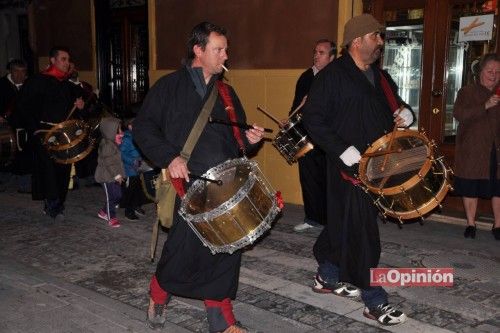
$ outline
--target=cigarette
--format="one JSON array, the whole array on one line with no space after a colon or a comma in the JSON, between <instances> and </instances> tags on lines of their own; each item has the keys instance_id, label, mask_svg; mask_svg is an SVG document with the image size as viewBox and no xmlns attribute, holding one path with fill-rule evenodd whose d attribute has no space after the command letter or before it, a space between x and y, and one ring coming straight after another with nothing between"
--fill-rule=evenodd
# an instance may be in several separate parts
<instances>
[{"instance_id":1,"label":"cigarette","mask_svg":"<svg viewBox=\"0 0 500 333\"><path fill-rule=\"evenodd\" d=\"M223 69L227 72L229 71L223 64L221 65Z\"/></svg>"}]
</instances>

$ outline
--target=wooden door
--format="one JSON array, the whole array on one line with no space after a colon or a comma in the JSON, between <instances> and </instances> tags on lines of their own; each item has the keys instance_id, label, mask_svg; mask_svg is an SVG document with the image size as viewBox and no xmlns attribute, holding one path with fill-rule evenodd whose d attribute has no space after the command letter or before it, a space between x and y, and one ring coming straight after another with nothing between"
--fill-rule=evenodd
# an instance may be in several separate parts
<instances>
[{"instance_id":1,"label":"wooden door","mask_svg":"<svg viewBox=\"0 0 500 333\"><path fill-rule=\"evenodd\" d=\"M473 0L374 0L372 1L363 1L365 12L370 12L387 26L386 49L395 48L399 52L409 48L414 54L408 59L417 60L418 66L412 65L413 76L403 82L410 88L400 87L400 92L405 91L405 97L413 100L412 107L417 110L418 124L414 127L422 131L437 144L440 154L444 156L448 165L452 167L454 159L455 138L457 123L452 117L453 106L458 90L463 86L471 82L472 78L470 69L472 62L484 53L498 51L499 39L498 28L493 33L493 38L489 41L467 42L458 42L458 29L460 17L493 13L497 28L499 23L498 0L477 1ZM464 211L460 199L449 194L443 203L445 211ZM492 215L489 199L479 203L478 214ZM383 60L384 65L388 65L388 61L392 61L393 57L389 52L384 53L392 58ZM405 47L394 43L404 43L407 38ZM392 27L404 27L398 31Z\"/></svg>"}]
</instances>

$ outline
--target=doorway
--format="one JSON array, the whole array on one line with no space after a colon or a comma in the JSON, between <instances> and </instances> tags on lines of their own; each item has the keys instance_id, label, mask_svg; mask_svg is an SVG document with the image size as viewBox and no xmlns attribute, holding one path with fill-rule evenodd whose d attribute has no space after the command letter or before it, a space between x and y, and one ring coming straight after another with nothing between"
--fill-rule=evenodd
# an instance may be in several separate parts
<instances>
[{"instance_id":1,"label":"doorway","mask_svg":"<svg viewBox=\"0 0 500 333\"><path fill-rule=\"evenodd\" d=\"M124 6L119 2L95 1L97 34L97 39L98 78L101 98L105 104L109 106L112 112L119 117L127 114L143 101L149 87L148 70L148 61L149 57L148 42L147 4ZM120 5L112 5L116 3Z\"/></svg>"},{"instance_id":2,"label":"doorway","mask_svg":"<svg viewBox=\"0 0 500 333\"><path fill-rule=\"evenodd\" d=\"M471 66L476 59L485 53L499 51L499 30L498 0L409 0L405 1L391 0L364 0L364 12L369 12L386 25L386 39L383 63L384 68L388 70L398 84L401 97L417 112L417 122L414 128L425 133L429 139L436 143L440 154L444 156L447 165L452 166L454 161L455 137L458 123L453 117L453 105L459 89L472 81ZM487 15L492 14L494 23L491 38L487 40L462 42L458 40L460 18L466 16ZM463 212L461 199L449 194L443 203L443 211L452 213ZM479 200L478 215L492 216L490 200Z\"/></svg>"}]
</instances>

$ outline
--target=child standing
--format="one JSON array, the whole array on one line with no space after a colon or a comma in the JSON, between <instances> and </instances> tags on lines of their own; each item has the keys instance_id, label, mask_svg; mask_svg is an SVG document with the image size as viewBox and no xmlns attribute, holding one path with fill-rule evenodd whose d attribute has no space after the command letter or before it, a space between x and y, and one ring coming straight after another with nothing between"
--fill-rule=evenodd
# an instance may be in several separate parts
<instances>
[{"instance_id":1,"label":"child standing","mask_svg":"<svg viewBox=\"0 0 500 333\"><path fill-rule=\"evenodd\" d=\"M109 226L114 227L119 227L120 223L116 217L116 207L119 203L122 194L121 189L121 184L123 181L125 172L121 158L120 146L122 141L123 134L121 130L120 123L118 119L110 117L104 117L100 123L100 129L102 137L98 150L98 164L95 173L95 180L103 185L106 196L106 202L103 209L99 210L98 217L107 221Z\"/></svg>"},{"instance_id":2,"label":"child standing","mask_svg":"<svg viewBox=\"0 0 500 333\"><path fill-rule=\"evenodd\" d=\"M125 217L129 220L138 220L138 215L145 216L145 212L141 207L141 205L144 201L144 195L142 191L140 179L138 172L143 166L144 162L133 141L132 134L132 127L133 119L128 119L124 121L125 128L122 143L120 146L121 156L124 167L127 180L126 184L123 188L123 193L120 206L125 208Z\"/></svg>"}]
</instances>

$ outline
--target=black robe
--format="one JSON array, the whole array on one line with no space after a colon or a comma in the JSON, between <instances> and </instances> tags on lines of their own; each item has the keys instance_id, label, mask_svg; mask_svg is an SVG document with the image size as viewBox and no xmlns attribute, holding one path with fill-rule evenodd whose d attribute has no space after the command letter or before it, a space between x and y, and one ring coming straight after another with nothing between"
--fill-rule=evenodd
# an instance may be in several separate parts
<instances>
[{"instance_id":1,"label":"black robe","mask_svg":"<svg viewBox=\"0 0 500 333\"><path fill-rule=\"evenodd\" d=\"M377 219L377 210L371 198L360 188L340 177L340 170L351 176L357 173L357 164L348 168L339 157L350 145L355 146L361 155L371 143L393 129L394 119L385 95L381 87L380 79L381 71L373 64L374 87L365 75L355 64L351 56L347 53L323 69L316 77L310 90L304 110L303 122L313 141L323 149L327 156L327 226L320 235L314 247L314 253L318 263L329 261L340 267L340 281L349 282L363 289L369 288L369 269L378 266L381 251ZM387 73L383 72L389 82L397 100L401 102L394 83Z\"/></svg>"},{"instance_id":2,"label":"black robe","mask_svg":"<svg viewBox=\"0 0 500 333\"><path fill-rule=\"evenodd\" d=\"M230 254L223 253L212 255L209 249L203 246L201 241L177 212L180 202L178 197L174 220L157 267L156 276L160 285L165 291L180 296L201 299L221 300L225 298L235 298L237 290L241 257L241 250ZM209 94L202 99L196 90L194 83L186 67L160 79L150 90L139 113L134 122L133 133L134 139L140 149L156 167L166 168L175 157L179 156L182 148ZM233 135L231 127L208 122L193 150L187 167L191 173L201 175L209 169L229 159L240 157L237 141ZM246 119L242 106L233 89L229 88L238 121L245 123ZM216 100L211 116L215 118L229 120L220 96ZM255 148L250 146L242 130L242 137L248 148ZM208 92L214 83L210 83Z\"/></svg>"},{"instance_id":3,"label":"black robe","mask_svg":"<svg viewBox=\"0 0 500 333\"><path fill-rule=\"evenodd\" d=\"M71 164L61 164L54 162L43 145L43 134L33 135L36 130L48 130L53 126L43 123L59 123L65 120L73 106L76 98L81 97L81 90L66 80L61 81L51 76L43 74L38 74L28 79L24 84L18 96L15 113L13 114L15 125L26 129L32 141L32 146L34 150L34 162L32 188L32 196L34 200L40 200L47 199L52 200L59 199L62 205L65 200L68 188ZM79 113L75 111L73 118Z\"/></svg>"},{"instance_id":4,"label":"black robe","mask_svg":"<svg viewBox=\"0 0 500 333\"><path fill-rule=\"evenodd\" d=\"M314 149L310 151L305 155L298 159L299 171L299 176L302 192L305 216L307 220L311 220L322 225L326 224L326 161L325 154L319 146L315 145ZM310 88L315 77L313 69L310 68L301 74L296 85L295 94L290 113L292 113L300 104L305 96L308 95ZM304 109L298 112L303 113ZM297 126L303 127L299 123Z\"/></svg>"}]
</instances>

